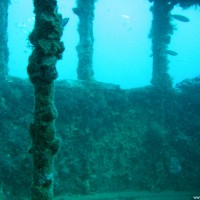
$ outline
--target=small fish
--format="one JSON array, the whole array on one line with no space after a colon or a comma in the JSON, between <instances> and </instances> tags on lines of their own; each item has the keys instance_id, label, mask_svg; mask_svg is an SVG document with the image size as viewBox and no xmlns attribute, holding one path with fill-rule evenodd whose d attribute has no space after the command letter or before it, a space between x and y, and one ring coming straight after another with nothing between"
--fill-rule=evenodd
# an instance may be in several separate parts
<instances>
[{"instance_id":1,"label":"small fish","mask_svg":"<svg viewBox=\"0 0 200 200\"><path fill-rule=\"evenodd\" d=\"M27 24L23 22L24 23L18 23L17 22L16 27L22 29L28 26L27 25Z\"/></svg>"},{"instance_id":2,"label":"small fish","mask_svg":"<svg viewBox=\"0 0 200 200\"><path fill-rule=\"evenodd\" d=\"M63 28L66 26L69 21L69 18L63 18L62 23Z\"/></svg>"},{"instance_id":3,"label":"small fish","mask_svg":"<svg viewBox=\"0 0 200 200\"><path fill-rule=\"evenodd\" d=\"M75 14L79 16L81 15L81 12L79 8L74 8L72 9Z\"/></svg>"},{"instance_id":4,"label":"small fish","mask_svg":"<svg viewBox=\"0 0 200 200\"><path fill-rule=\"evenodd\" d=\"M129 16L125 14L121 15L121 17L125 19L130 19L130 16Z\"/></svg>"},{"instance_id":5,"label":"small fish","mask_svg":"<svg viewBox=\"0 0 200 200\"><path fill-rule=\"evenodd\" d=\"M177 52L170 50L166 50L166 53L169 55L173 56L177 56L179 54Z\"/></svg>"},{"instance_id":6,"label":"small fish","mask_svg":"<svg viewBox=\"0 0 200 200\"><path fill-rule=\"evenodd\" d=\"M171 15L174 19L182 22L189 22L190 20L190 19L182 15L176 14L172 15Z\"/></svg>"}]
</instances>

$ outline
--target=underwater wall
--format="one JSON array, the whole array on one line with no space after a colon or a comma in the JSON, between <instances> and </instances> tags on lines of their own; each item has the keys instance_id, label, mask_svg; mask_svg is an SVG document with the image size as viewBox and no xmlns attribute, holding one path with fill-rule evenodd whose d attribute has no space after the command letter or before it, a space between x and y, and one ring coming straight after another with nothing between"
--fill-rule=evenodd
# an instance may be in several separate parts
<instances>
[{"instance_id":1,"label":"underwater wall","mask_svg":"<svg viewBox=\"0 0 200 200\"><path fill-rule=\"evenodd\" d=\"M200 77L190 80L186 80L178 85L169 96L165 97L163 104L165 113L164 120L160 120L160 114L157 106L159 99L151 86L137 89L121 90L118 86L100 83L76 82L56 82L56 92L55 100L59 115L56 123L57 133L62 141L60 150L56 158L55 169L55 194L86 194L94 192L134 190L147 190L151 191L180 190L188 191L200 189L200 174L199 170L200 160L200 119L199 115L200 109ZM30 140L28 132L28 124L32 117L33 99L33 91L29 82L11 77L8 82L0 81L0 108L1 146L0 169L1 189L6 197L12 200L12 196L28 196L31 183L30 176L32 172L30 149Z\"/></svg>"}]
</instances>

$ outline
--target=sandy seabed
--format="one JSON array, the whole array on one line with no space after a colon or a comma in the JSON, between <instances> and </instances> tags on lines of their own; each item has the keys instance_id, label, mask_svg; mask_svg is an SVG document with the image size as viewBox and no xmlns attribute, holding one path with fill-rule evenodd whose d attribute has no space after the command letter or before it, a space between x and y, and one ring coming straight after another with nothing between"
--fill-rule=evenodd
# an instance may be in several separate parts
<instances>
[{"instance_id":1,"label":"sandy seabed","mask_svg":"<svg viewBox=\"0 0 200 200\"><path fill-rule=\"evenodd\" d=\"M172 191L160 192L150 192L144 191L140 192L128 191L129 192L110 193L95 194L91 195L87 195L67 196L63 196L55 197L54 200L187 200L200 199L200 192L176 192Z\"/></svg>"},{"instance_id":2,"label":"sandy seabed","mask_svg":"<svg viewBox=\"0 0 200 200\"><path fill-rule=\"evenodd\" d=\"M86 195L69 195L69 194L61 196L57 196L52 199L55 200L193 200L197 199L196 200L200 199L200 192L177 192L173 191L157 192L139 191L141 192L131 191L127 191L125 192L105 193L94 194ZM0 200L9 200L7 199L1 195L0 196ZM31 199L25 198L19 199L21 200L29 200Z\"/></svg>"}]
</instances>

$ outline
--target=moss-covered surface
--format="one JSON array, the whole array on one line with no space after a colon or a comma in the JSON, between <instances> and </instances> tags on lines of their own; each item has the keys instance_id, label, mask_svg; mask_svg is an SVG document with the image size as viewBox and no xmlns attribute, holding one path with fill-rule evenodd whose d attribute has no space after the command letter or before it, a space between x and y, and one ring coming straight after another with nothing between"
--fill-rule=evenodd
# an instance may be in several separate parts
<instances>
[{"instance_id":1,"label":"moss-covered surface","mask_svg":"<svg viewBox=\"0 0 200 200\"><path fill-rule=\"evenodd\" d=\"M171 1L155 0L154 1L154 3L151 9L153 16L151 31L150 36L152 39L153 64L152 83L153 86L160 90L160 92L165 91L171 89L172 85L171 77L168 73L168 62L169 64L167 50L168 52L168 44L169 46L171 40L171 36L173 32L173 26L171 22L171 18L170 13L173 8L173 4L168 3Z\"/></svg>"},{"instance_id":2,"label":"moss-covered surface","mask_svg":"<svg viewBox=\"0 0 200 200\"><path fill-rule=\"evenodd\" d=\"M93 24L94 16L95 4L96 0L76 0L76 8L73 8L73 12L78 16L79 20L78 28L77 28L79 35L79 43L76 48L77 50L79 60L78 62L77 75L79 80L92 80L94 75L93 68L93 45L94 41L93 30Z\"/></svg>"},{"instance_id":3,"label":"moss-covered surface","mask_svg":"<svg viewBox=\"0 0 200 200\"><path fill-rule=\"evenodd\" d=\"M1 21L0 26L0 79L5 78L8 74L8 60L9 52L7 43L8 41L7 26L8 28L8 9L10 2L10 0L1 0L0 3L0 17Z\"/></svg>"},{"instance_id":4,"label":"moss-covered surface","mask_svg":"<svg viewBox=\"0 0 200 200\"><path fill-rule=\"evenodd\" d=\"M27 69L30 80L34 88L34 110L33 119L30 124L29 130L32 142L29 152L32 156L33 162L33 174L31 190L31 200L51 200L53 196L54 170L54 158L59 149L60 143L56 136L55 121L57 117L57 111L54 102L54 81L57 77L56 63L58 59L61 59L64 46L60 40L63 32L62 17L58 12L57 1L55 0L34 0L35 25L33 30L29 36L30 43L33 45L33 51L29 58L29 61Z\"/></svg>"},{"instance_id":5,"label":"moss-covered surface","mask_svg":"<svg viewBox=\"0 0 200 200\"><path fill-rule=\"evenodd\" d=\"M193 6L200 6L200 4L199 0L168 0L168 3L172 5L177 5L185 9L186 9ZM148 0L151 2L155 2L157 0Z\"/></svg>"},{"instance_id":6,"label":"moss-covered surface","mask_svg":"<svg viewBox=\"0 0 200 200\"><path fill-rule=\"evenodd\" d=\"M59 115L56 124L58 136L62 139L61 148L56 158L55 173L55 194L84 194L111 191L136 190L163 191L170 190L183 191L200 190L200 174L199 170L200 160L200 100L200 78L185 81L162 100L164 113L160 114L157 107L160 96L150 87L127 90L121 90L118 86L92 82L56 82L56 93L55 100ZM31 85L25 80L10 78L6 81L0 81L0 128L1 132L0 149L0 170L1 188L7 199L15 199L19 196L28 196L31 182L31 157L28 151L30 147L30 140L28 132L28 125L32 115L33 101L33 93Z\"/></svg>"}]
</instances>

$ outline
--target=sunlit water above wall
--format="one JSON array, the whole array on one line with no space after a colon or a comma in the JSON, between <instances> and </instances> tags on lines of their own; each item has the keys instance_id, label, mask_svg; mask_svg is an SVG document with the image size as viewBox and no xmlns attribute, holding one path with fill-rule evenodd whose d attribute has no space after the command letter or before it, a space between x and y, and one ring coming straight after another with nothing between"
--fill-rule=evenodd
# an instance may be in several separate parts
<instances>
[{"instance_id":1,"label":"sunlit water above wall","mask_svg":"<svg viewBox=\"0 0 200 200\"><path fill-rule=\"evenodd\" d=\"M150 84L152 70L151 41L148 37L151 25L152 16L149 10L151 5L148 0L99 0L96 4L94 27L94 35L95 39L94 48L94 64L95 80L104 82L118 84L123 88L128 88L144 86ZM200 9L196 10L192 8L185 10L178 8L174 8L173 13L184 15L191 20L187 23L176 21L173 22L177 29L172 37L171 43L169 49L177 52L178 56L169 56L170 62L169 67L169 71L175 83L187 78L192 78L199 75L200 67L200 28ZM9 43L10 55L9 66L11 75L27 78L26 68L31 50L28 44L28 35L32 29L34 24L34 18L32 1L13 0L9 10ZM78 20L77 16L73 14L72 9L75 5L75 1L71 0L59 0L59 10L63 15L63 17L69 17L70 21L65 28L62 40L64 41L66 49L63 55L63 59L58 62L59 79L76 79L76 70L78 59L77 60L76 46L78 42L77 24Z\"/></svg>"}]
</instances>

